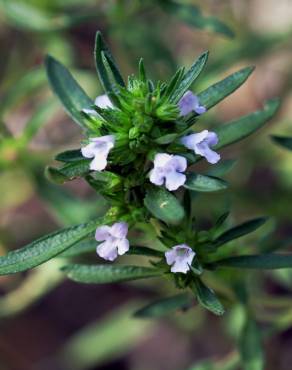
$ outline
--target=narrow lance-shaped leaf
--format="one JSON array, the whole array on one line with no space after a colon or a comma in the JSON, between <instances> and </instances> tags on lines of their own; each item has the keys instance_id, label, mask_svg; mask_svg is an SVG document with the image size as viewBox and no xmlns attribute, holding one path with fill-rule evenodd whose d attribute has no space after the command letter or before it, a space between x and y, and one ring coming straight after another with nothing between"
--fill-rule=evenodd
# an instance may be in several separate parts
<instances>
[{"instance_id":1,"label":"narrow lance-shaped leaf","mask_svg":"<svg viewBox=\"0 0 292 370\"><path fill-rule=\"evenodd\" d=\"M254 231L263 225L267 220L268 219L263 217L261 218L257 218L243 223L224 232L219 236L218 236L214 242L215 246L218 247L230 241L241 237Z\"/></svg>"},{"instance_id":2,"label":"narrow lance-shaped leaf","mask_svg":"<svg viewBox=\"0 0 292 370\"><path fill-rule=\"evenodd\" d=\"M179 223L183 219L184 215L184 210L182 206L176 197L166 190L162 188L150 188L147 192L146 196L144 200L144 203L146 207L154 216L163 221L167 223L174 224Z\"/></svg>"},{"instance_id":3,"label":"narrow lance-shaped leaf","mask_svg":"<svg viewBox=\"0 0 292 370\"><path fill-rule=\"evenodd\" d=\"M273 269L292 268L292 255L278 254L264 254L260 255L248 255L232 257L212 262L216 266L250 269Z\"/></svg>"},{"instance_id":4,"label":"narrow lance-shaped leaf","mask_svg":"<svg viewBox=\"0 0 292 370\"><path fill-rule=\"evenodd\" d=\"M123 79L113 58L108 47L105 42L99 30L96 34L94 55L95 59L96 68L98 75L100 81L105 91L109 98L113 100L113 103L117 103L114 92L115 88L112 82L112 77L116 84L124 87L125 85ZM110 77L109 72L112 72Z\"/></svg>"},{"instance_id":5,"label":"narrow lance-shaped leaf","mask_svg":"<svg viewBox=\"0 0 292 370\"><path fill-rule=\"evenodd\" d=\"M49 121L56 112L56 110L57 106L55 101L46 101L45 103L41 105L28 122L27 122L20 139L27 143L38 133L39 129Z\"/></svg>"},{"instance_id":6,"label":"narrow lance-shaped leaf","mask_svg":"<svg viewBox=\"0 0 292 370\"><path fill-rule=\"evenodd\" d=\"M289 150L292 150L292 137L275 136L271 136L272 140L277 144L282 147Z\"/></svg>"},{"instance_id":7,"label":"narrow lance-shaped leaf","mask_svg":"<svg viewBox=\"0 0 292 370\"><path fill-rule=\"evenodd\" d=\"M90 163L90 161L86 159L84 159L80 161L71 162L64 165L64 166L59 168L49 167L46 168L46 175L49 180L55 183L61 184L67 181L71 181L75 178L80 177L85 175L90 171L89 167Z\"/></svg>"},{"instance_id":8,"label":"narrow lance-shaped leaf","mask_svg":"<svg viewBox=\"0 0 292 370\"><path fill-rule=\"evenodd\" d=\"M202 92L198 94L198 97L201 105L202 105L209 109L217 104L226 97L232 93L242 85L247 79L253 71L255 69L252 67L247 67L240 70L230 75L224 79L217 83L211 86Z\"/></svg>"},{"instance_id":9,"label":"narrow lance-shaped leaf","mask_svg":"<svg viewBox=\"0 0 292 370\"><path fill-rule=\"evenodd\" d=\"M87 122L85 116L81 113L82 109L87 108L93 105L94 103L76 81L72 76L70 72L60 63L51 56L47 56L45 61L48 78L52 88L54 92L58 97L63 105L65 109L72 119L83 128L87 128Z\"/></svg>"},{"instance_id":10,"label":"narrow lance-shaped leaf","mask_svg":"<svg viewBox=\"0 0 292 370\"><path fill-rule=\"evenodd\" d=\"M198 278L196 278L194 284L194 291L199 302L202 306L216 315L221 315L225 312L224 308L219 300L213 291L209 288Z\"/></svg>"},{"instance_id":11,"label":"narrow lance-shaped leaf","mask_svg":"<svg viewBox=\"0 0 292 370\"><path fill-rule=\"evenodd\" d=\"M72 149L74 150L70 150L63 152L60 153L55 156L55 160L62 162L68 163L73 162L84 160L84 157L83 157L80 149Z\"/></svg>"},{"instance_id":12,"label":"narrow lance-shaped leaf","mask_svg":"<svg viewBox=\"0 0 292 370\"><path fill-rule=\"evenodd\" d=\"M100 219L100 220L89 222L89 223L67 228L53 233L39 239L22 248L15 251L9 252L6 256L0 257L0 275L11 274L27 270L43 263L59 254L88 235L95 230L96 226L101 223L104 223L105 219Z\"/></svg>"},{"instance_id":13,"label":"narrow lance-shaped leaf","mask_svg":"<svg viewBox=\"0 0 292 370\"><path fill-rule=\"evenodd\" d=\"M77 264L73 265L64 266L63 270L70 279L80 283L95 284L113 283L116 282L128 281L158 276L162 274L159 270L153 268L147 267L134 266L116 265L86 265Z\"/></svg>"},{"instance_id":14,"label":"narrow lance-shaped leaf","mask_svg":"<svg viewBox=\"0 0 292 370\"><path fill-rule=\"evenodd\" d=\"M263 109L252 113L224 125L214 130L217 134L219 139L218 144L213 148L219 149L236 142L250 135L257 130L263 126L268 120L272 118L277 111L279 107L279 99L273 99L266 102Z\"/></svg>"},{"instance_id":15,"label":"narrow lance-shaped leaf","mask_svg":"<svg viewBox=\"0 0 292 370\"><path fill-rule=\"evenodd\" d=\"M233 37L234 35L233 31L225 24L218 19L214 17L208 16L204 16L201 11L199 7L189 4L181 4L174 1L162 1L158 3L167 11L172 14L178 19L193 27L208 30L217 33L221 34L228 37Z\"/></svg>"},{"instance_id":16,"label":"narrow lance-shaped leaf","mask_svg":"<svg viewBox=\"0 0 292 370\"><path fill-rule=\"evenodd\" d=\"M225 160L220 161L218 164L217 164L213 166L209 169L208 170L207 174L210 176L215 176L215 177L219 176L223 176L230 172L233 169L237 162L237 160L229 159Z\"/></svg>"},{"instance_id":17,"label":"narrow lance-shaped leaf","mask_svg":"<svg viewBox=\"0 0 292 370\"><path fill-rule=\"evenodd\" d=\"M215 177L192 173L192 174L187 175L187 180L185 184L184 185L185 188L195 191L202 192L212 192L221 190L226 189L228 185L225 181Z\"/></svg>"},{"instance_id":18,"label":"narrow lance-shaped leaf","mask_svg":"<svg viewBox=\"0 0 292 370\"><path fill-rule=\"evenodd\" d=\"M178 310L182 310L187 308L191 305L193 300L191 298L188 294L179 294L174 296L158 300L144 307L137 311L136 310L135 316L141 318L147 318L160 317L176 311Z\"/></svg>"},{"instance_id":19,"label":"narrow lance-shaped leaf","mask_svg":"<svg viewBox=\"0 0 292 370\"><path fill-rule=\"evenodd\" d=\"M191 86L199 76L203 69L208 59L208 52L205 52L197 59L191 67L185 74L183 78L178 87L172 95L171 100L171 102L176 103L177 103L184 94Z\"/></svg>"},{"instance_id":20,"label":"narrow lance-shaped leaf","mask_svg":"<svg viewBox=\"0 0 292 370\"><path fill-rule=\"evenodd\" d=\"M239 342L239 348L242 361L242 365L244 370L264 370L264 362L262 346L260 333L256 323L250 315L247 315L246 321L243 327Z\"/></svg>"}]
</instances>

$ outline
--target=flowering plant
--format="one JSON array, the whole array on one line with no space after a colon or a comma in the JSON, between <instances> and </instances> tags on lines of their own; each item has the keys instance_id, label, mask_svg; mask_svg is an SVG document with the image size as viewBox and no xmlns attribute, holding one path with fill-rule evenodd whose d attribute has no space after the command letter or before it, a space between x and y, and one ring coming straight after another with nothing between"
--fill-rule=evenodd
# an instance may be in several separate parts
<instances>
[{"instance_id":1,"label":"flowering plant","mask_svg":"<svg viewBox=\"0 0 292 370\"><path fill-rule=\"evenodd\" d=\"M25 247L0 258L0 275L9 274L27 270L58 256L64 258L67 262L63 269L68 278L81 283L110 283L154 277L168 278L179 289L193 293L175 296L160 304L165 310L189 307L195 297L202 306L218 315L223 314L225 308L215 293L204 280L204 273L225 267L262 269L292 267L292 256L273 254L259 254L230 256L222 247L229 242L254 231L265 222L266 218L253 219L225 231L224 222L229 214L223 213L208 230L201 230L194 216L192 199L200 193L222 191L228 188L227 182L212 174L216 173L223 175L230 169L230 162L221 160L219 150L248 136L264 125L275 113L279 104L277 100L267 101L263 109L210 130L197 130L197 124L201 116L242 85L253 71L251 67L244 68L199 93L192 92L191 88L207 63L208 53L203 53L188 70L180 68L168 82L153 82L147 75L142 58L140 62L138 76L130 76L126 84L100 32L96 34L95 61L99 79L104 89L105 94L92 101L74 79L66 68L49 55L46 60L47 73L52 88L73 120L84 129L85 139L80 148L58 154L55 159L63 164L59 168L48 167L45 172L51 180L59 184L81 177L108 201L108 209L104 216L88 223L63 229L33 242ZM96 256L92 264L68 263L72 258L95 249L100 258L110 262L99 264ZM148 263L138 266L119 264L120 255L136 255L146 258ZM205 161L215 168L199 174L194 165L201 160ZM149 306L139 311L140 315L150 314ZM227 304L229 297L223 297Z\"/></svg>"}]
</instances>

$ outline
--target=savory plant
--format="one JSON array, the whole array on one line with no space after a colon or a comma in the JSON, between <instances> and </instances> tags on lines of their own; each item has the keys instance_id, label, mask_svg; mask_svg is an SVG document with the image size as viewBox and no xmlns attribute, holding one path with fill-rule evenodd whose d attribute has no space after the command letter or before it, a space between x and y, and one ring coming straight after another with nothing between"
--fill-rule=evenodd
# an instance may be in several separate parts
<instances>
[{"instance_id":1,"label":"savory plant","mask_svg":"<svg viewBox=\"0 0 292 370\"><path fill-rule=\"evenodd\" d=\"M228 183L220 178L196 171L196 163L203 160L223 174L230 169L230 163L221 159L219 150L248 136L263 126L276 113L279 103L276 99L267 101L263 109L213 129L197 130L199 118L242 85L253 71L252 67L243 68L199 93L190 90L207 62L208 53L203 53L188 70L180 68L168 82L154 82L148 77L142 58L140 62L137 76L129 76L125 82L101 34L97 31L95 49L95 62L99 79L104 89L104 94L93 101L82 89L64 66L49 55L46 60L47 73L52 88L73 120L83 128L85 138L80 148L58 154L55 159L63 164L59 167L48 167L45 172L51 180L59 184L81 177L99 194L108 201L108 209L104 216L88 223L63 229L33 242L24 248L11 252L0 258L0 275L25 271L58 256L67 260L96 249L97 256L108 262L101 264L95 255L92 264L68 263L62 269L68 278L81 283L110 283L154 277L166 278L173 282L178 289L192 293L180 295L162 301L162 306L172 310L189 306L195 297L200 304L217 315L224 314L224 308L216 294L204 281L204 272L209 271L216 275L218 268L229 268L274 269L292 266L292 256L271 253L235 256L220 252L226 243L252 232L265 222L266 218L253 219L224 231L224 223L228 215L224 212L209 230L200 230L192 210L192 197L202 192L226 191ZM119 264L120 255L137 255L148 259L148 266ZM144 233L140 246L135 241L137 232ZM149 306L139 312L140 316L149 313Z\"/></svg>"}]
</instances>

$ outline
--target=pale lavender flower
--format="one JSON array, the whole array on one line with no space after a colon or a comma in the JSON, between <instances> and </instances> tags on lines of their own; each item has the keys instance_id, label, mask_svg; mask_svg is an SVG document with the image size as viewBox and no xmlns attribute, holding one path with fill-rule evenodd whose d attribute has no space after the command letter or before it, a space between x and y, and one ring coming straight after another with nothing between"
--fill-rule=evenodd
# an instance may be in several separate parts
<instances>
[{"instance_id":1,"label":"pale lavender flower","mask_svg":"<svg viewBox=\"0 0 292 370\"><path fill-rule=\"evenodd\" d=\"M183 273L187 273L190 269L190 266L196 254L188 245L184 244L180 244L171 248L172 249L166 252L165 253L166 261L168 265L172 266L171 268L171 272L175 273L179 272Z\"/></svg>"},{"instance_id":2,"label":"pale lavender flower","mask_svg":"<svg viewBox=\"0 0 292 370\"><path fill-rule=\"evenodd\" d=\"M113 105L111 101L107 95L106 94L98 96L95 100L95 105L102 109L109 108L113 108Z\"/></svg>"},{"instance_id":3,"label":"pale lavender flower","mask_svg":"<svg viewBox=\"0 0 292 370\"><path fill-rule=\"evenodd\" d=\"M164 153L156 154L154 161L154 167L150 174L150 180L153 184L158 185L163 185L165 181L165 186L168 190L172 191L176 190L186 182L186 176L182 172L186 171L187 166L187 162L185 158L181 156L177 155L171 155Z\"/></svg>"},{"instance_id":4,"label":"pale lavender flower","mask_svg":"<svg viewBox=\"0 0 292 370\"><path fill-rule=\"evenodd\" d=\"M81 151L82 155L86 158L94 158L90 164L90 170L101 171L107 166L107 157L110 151L114 146L114 142L115 140L113 135L108 135L106 136L98 137L88 139L90 140L89 144L82 148L81 147Z\"/></svg>"},{"instance_id":5,"label":"pale lavender flower","mask_svg":"<svg viewBox=\"0 0 292 370\"><path fill-rule=\"evenodd\" d=\"M220 159L220 155L211 149L210 147L217 145L218 141L218 135L214 132L209 132L208 130L204 130L199 133L186 136L181 139L182 144L196 153L194 154L200 155L206 158L209 163L213 164L217 163Z\"/></svg>"},{"instance_id":6,"label":"pale lavender flower","mask_svg":"<svg viewBox=\"0 0 292 370\"><path fill-rule=\"evenodd\" d=\"M100 241L104 242L98 245L96 251L98 255L102 258L106 260L112 261L116 259L118 255L122 255L126 253L129 249L129 242L126 238L128 231L128 227L127 223L123 222L118 222L110 226L105 225L101 226L96 229L95 239L100 242Z\"/></svg>"},{"instance_id":7,"label":"pale lavender flower","mask_svg":"<svg viewBox=\"0 0 292 370\"><path fill-rule=\"evenodd\" d=\"M110 100L106 94L98 96L97 97L95 100L95 105L98 107L103 109L108 108L113 108L113 105ZM99 114L93 109L91 109L85 108L81 111L90 116L96 117L99 117Z\"/></svg>"},{"instance_id":8,"label":"pale lavender flower","mask_svg":"<svg viewBox=\"0 0 292 370\"><path fill-rule=\"evenodd\" d=\"M180 110L180 115L183 116L187 115L192 112L194 112L200 115L206 112L206 108L204 106L200 105L198 97L190 91L187 91L179 101L178 105Z\"/></svg>"}]
</instances>

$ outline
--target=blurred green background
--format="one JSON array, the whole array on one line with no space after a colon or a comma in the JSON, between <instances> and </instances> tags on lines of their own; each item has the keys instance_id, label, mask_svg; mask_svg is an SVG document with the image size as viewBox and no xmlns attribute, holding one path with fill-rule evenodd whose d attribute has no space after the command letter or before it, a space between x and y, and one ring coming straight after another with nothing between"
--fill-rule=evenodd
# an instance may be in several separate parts
<instances>
[{"instance_id":1,"label":"blurred green background","mask_svg":"<svg viewBox=\"0 0 292 370\"><path fill-rule=\"evenodd\" d=\"M142 55L150 75L156 79L167 79L179 65L189 66L203 50L210 50L208 66L193 90L199 92L207 85L246 65L255 65L256 69L251 78L236 92L203 118L209 128L260 108L266 99L277 96L282 98L281 109L276 118L257 134L223 152L224 159L237 159L235 166L226 177L231 185L228 193L203 196L195 200L196 214L203 228L231 206L230 224L261 215L270 216L270 221L264 228L232 246L236 248L254 247L270 250L281 241L288 250L292 239L292 153L275 145L270 138L271 134L292 135L292 47L292 0L227 0L181 1L174 5L169 1L139 0L0 0L0 181L1 187L0 210L0 254L21 246L46 233L61 227L85 221L103 212L105 204L86 184L78 180L61 187L49 183L44 176L45 166L52 163L54 155L60 151L80 146L81 132L66 115L49 88L43 65L44 56L49 53L64 63L92 98L101 93L92 58L94 35L97 29L102 31L125 76L136 72L138 60ZM231 306L223 319L214 317L199 307L152 321L132 318L131 313L148 301L171 293L171 288L164 283L155 281L107 286L84 286L65 281L59 271L62 261L54 260L25 274L0 278L0 370L118 369L123 370L218 370L237 369L238 356L235 349L243 314L240 306ZM260 327L265 334L272 325L273 335L264 340L267 370L291 370L292 318L292 274L282 269L281 273L250 273L247 278ZM219 280L212 283L218 291L226 289Z\"/></svg>"}]
</instances>

